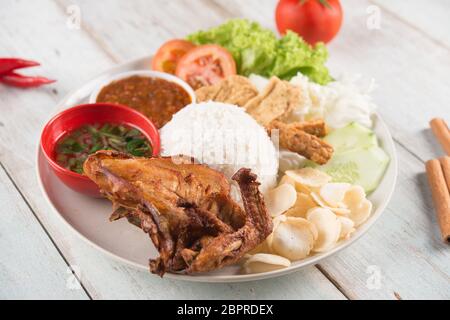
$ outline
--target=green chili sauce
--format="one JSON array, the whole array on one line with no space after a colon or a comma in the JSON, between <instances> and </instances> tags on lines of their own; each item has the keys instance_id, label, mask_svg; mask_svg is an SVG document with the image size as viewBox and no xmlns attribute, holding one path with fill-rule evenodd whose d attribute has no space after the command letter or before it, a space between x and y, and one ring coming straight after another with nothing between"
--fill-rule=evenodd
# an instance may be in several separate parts
<instances>
[{"instance_id":1,"label":"green chili sauce","mask_svg":"<svg viewBox=\"0 0 450 320\"><path fill-rule=\"evenodd\" d=\"M140 157L150 157L152 154L152 148L150 143L146 137L137 129L123 125L107 123L101 125L97 124L83 126L63 136L58 142L56 148L56 161L59 165L76 173L83 174L83 165L88 156L100 150L113 150Z\"/></svg>"}]
</instances>

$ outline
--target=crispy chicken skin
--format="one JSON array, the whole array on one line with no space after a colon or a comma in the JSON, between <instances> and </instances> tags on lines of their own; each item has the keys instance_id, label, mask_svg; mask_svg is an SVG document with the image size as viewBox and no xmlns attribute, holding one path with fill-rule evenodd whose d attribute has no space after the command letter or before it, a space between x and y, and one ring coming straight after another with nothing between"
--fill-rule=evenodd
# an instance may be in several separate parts
<instances>
[{"instance_id":1,"label":"crispy chicken skin","mask_svg":"<svg viewBox=\"0 0 450 320\"><path fill-rule=\"evenodd\" d=\"M266 209L262 196L259 192L257 178L249 169L241 169L233 177L240 187L245 211L230 198L230 185L222 174L206 166L193 163L192 159L185 157L183 163L176 163L170 158L134 158L124 154L112 151L100 151L86 159L84 166L84 173L99 186L105 196L112 201L116 210L110 218L114 220L125 217L132 223L140 227L149 235L160 254L158 258L150 260L150 272L162 275L167 272L176 273L191 273L211 271L236 262L265 239L272 231L272 221Z\"/></svg>"}]
</instances>

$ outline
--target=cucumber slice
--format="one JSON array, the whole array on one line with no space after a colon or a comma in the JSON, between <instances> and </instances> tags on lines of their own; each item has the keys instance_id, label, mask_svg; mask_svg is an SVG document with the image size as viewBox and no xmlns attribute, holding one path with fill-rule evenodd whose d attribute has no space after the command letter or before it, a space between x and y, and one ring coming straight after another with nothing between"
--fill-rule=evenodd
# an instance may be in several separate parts
<instances>
[{"instance_id":1,"label":"cucumber slice","mask_svg":"<svg viewBox=\"0 0 450 320\"><path fill-rule=\"evenodd\" d=\"M342 128L333 131L324 138L324 142L325 141L332 145L334 149L336 154L338 154L352 150L358 148L367 148L378 145L377 138L373 131L355 122L353 122L348 125Z\"/></svg>"},{"instance_id":2,"label":"cucumber slice","mask_svg":"<svg viewBox=\"0 0 450 320\"><path fill-rule=\"evenodd\" d=\"M383 176L389 162L389 157L384 151L384 150L377 146L372 146L368 148L359 148L341 153L336 153L326 165L316 167L316 168L325 172L331 176L334 182L345 182L362 186L367 193L369 193L375 189L379 184Z\"/></svg>"}]
</instances>

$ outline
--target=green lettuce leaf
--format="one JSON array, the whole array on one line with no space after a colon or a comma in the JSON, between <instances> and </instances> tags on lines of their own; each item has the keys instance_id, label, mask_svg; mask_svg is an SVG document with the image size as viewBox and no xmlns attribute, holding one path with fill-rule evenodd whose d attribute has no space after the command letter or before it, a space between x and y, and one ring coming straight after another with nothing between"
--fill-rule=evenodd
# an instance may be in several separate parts
<instances>
[{"instance_id":1,"label":"green lettuce leaf","mask_svg":"<svg viewBox=\"0 0 450 320\"><path fill-rule=\"evenodd\" d=\"M233 19L224 24L206 31L200 31L188 36L188 40L198 45L211 43L220 45L230 51L236 62L239 74L247 76L252 73L261 74L270 69L274 62L276 56L277 40L274 34L269 30L263 29L259 24L241 19Z\"/></svg>"},{"instance_id":2,"label":"green lettuce leaf","mask_svg":"<svg viewBox=\"0 0 450 320\"><path fill-rule=\"evenodd\" d=\"M261 27L258 23L249 21L244 19L233 19L217 27L204 31L197 32L188 36L187 39L192 42L199 45L206 44L217 44L229 50L236 62L239 74L247 76L253 73L268 77L273 76L288 80L300 72L319 84L325 84L332 80L325 65L328 55L326 47L320 43L312 47L304 41L295 33L290 31L283 37L278 39L272 31Z\"/></svg>"},{"instance_id":3,"label":"green lettuce leaf","mask_svg":"<svg viewBox=\"0 0 450 320\"><path fill-rule=\"evenodd\" d=\"M279 77L280 78L289 80L299 72L307 76L313 81L320 84L325 84L329 82L331 78L325 65L328 55L327 49L323 43L318 43L314 48L304 41L295 33L289 30L287 34L278 41L277 56L271 74Z\"/></svg>"}]
</instances>

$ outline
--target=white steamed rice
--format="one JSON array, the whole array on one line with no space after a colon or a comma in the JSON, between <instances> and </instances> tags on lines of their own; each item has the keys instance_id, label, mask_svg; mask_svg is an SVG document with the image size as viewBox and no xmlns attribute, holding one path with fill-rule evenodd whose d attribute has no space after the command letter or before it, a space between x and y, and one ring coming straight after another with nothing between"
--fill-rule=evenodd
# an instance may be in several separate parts
<instances>
[{"instance_id":1,"label":"white steamed rice","mask_svg":"<svg viewBox=\"0 0 450 320\"><path fill-rule=\"evenodd\" d=\"M166 156L173 156L181 154L194 157L198 162L206 164L215 169L222 172L230 181L233 174L242 167L249 168L258 176L258 180L261 184L260 191L264 193L275 186L278 172L278 159L275 147L264 128L260 125L240 107L233 105L210 101L202 103L188 105L173 116L172 120L165 125L160 131L162 148L162 154ZM235 199L240 200L236 185L232 183L232 195Z\"/></svg>"}]
</instances>

